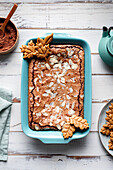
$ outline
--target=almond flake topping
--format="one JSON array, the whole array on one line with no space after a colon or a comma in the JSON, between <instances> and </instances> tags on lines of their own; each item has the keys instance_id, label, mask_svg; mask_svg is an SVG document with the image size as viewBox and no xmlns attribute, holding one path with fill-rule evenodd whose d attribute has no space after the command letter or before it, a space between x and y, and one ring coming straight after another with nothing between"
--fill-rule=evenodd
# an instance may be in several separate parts
<instances>
[{"instance_id":1,"label":"almond flake topping","mask_svg":"<svg viewBox=\"0 0 113 170\"><path fill-rule=\"evenodd\" d=\"M49 69L51 68L48 63L45 64L46 68L47 66L47 69L51 70Z\"/></svg>"}]
</instances>

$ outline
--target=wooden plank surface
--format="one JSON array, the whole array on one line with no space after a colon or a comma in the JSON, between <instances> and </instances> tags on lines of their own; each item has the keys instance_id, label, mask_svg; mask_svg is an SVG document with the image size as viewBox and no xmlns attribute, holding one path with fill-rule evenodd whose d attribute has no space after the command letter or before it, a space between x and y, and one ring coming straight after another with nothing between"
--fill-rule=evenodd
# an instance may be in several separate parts
<instances>
[{"instance_id":1,"label":"wooden plank surface","mask_svg":"<svg viewBox=\"0 0 113 170\"><path fill-rule=\"evenodd\" d=\"M85 137L81 139L71 141L69 144L44 144L40 141L39 140L27 137L23 132L10 132L9 139L9 154L23 154L27 155L42 154L47 154L45 155L53 154L57 155L58 154L68 155L75 156L95 156L108 155L104 148L102 146L100 142L99 137L97 132L91 132Z\"/></svg>"},{"instance_id":2,"label":"wooden plank surface","mask_svg":"<svg viewBox=\"0 0 113 170\"><path fill-rule=\"evenodd\" d=\"M40 0L42 1L38 0L16 0L16 3L35 3L40 4L45 3L43 4L48 3L46 4L51 3L66 3L66 2L70 3L74 2L73 3L77 2L76 3L82 2L83 4L83 2L87 3L85 2L93 3L91 2L96 3L112 3L113 1L113 0L51 0L53 1L49 0ZM6 2L4 3L9 3L9 0L0 0L1 3Z\"/></svg>"},{"instance_id":3,"label":"wooden plank surface","mask_svg":"<svg viewBox=\"0 0 113 170\"><path fill-rule=\"evenodd\" d=\"M113 69L104 64L100 57L98 53L98 46L102 33L102 26L104 25L108 26L113 25L113 0L85 0L85 4L82 0L52 0L54 1L46 0L41 1L37 0L17 0L18 6L17 10L11 20L16 24L19 29L19 43L17 47L14 52L8 55L0 56L0 86L5 88L12 89L13 93L13 103L11 115L11 122L9 138L9 154L7 163L0 162L0 169L18 170L37 169L50 169L57 170L65 168L67 170L71 168L72 170L76 168L79 169L96 169L98 170L103 169L112 169L113 164L113 160L101 145L98 134L98 129L97 127L99 114L104 105L111 99L113 98L112 92L113 84ZM22 55L20 51L19 47L23 44L30 38L34 37L43 36L46 32L51 33L65 33L70 34L74 37L84 39L90 44L91 51L92 67L92 123L91 132L85 138L77 140L72 141L66 145L46 145L38 140L27 137L22 131L21 126L21 117L20 112L21 102L20 95L21 75ZM0 0L0 16L6 16L13 3L8 0Z\"/></svg>"},{"instance_id":4,"label":"wooden plank surface","mask_svg":"<svg viewBox=\"0 0 113 170\"><path fill-rule=\"evenodd\" d=\"M51 170L49 169L56 170L60 170L65 168L65 170L69 170L70 169L74 170L75 169L80 170L82 169L87 170L89 166L90 168L90 170L95 170L96 167L96 170L107 169L112 170L113 164L113 158L109 156L101 156L94 157L96 156L90 157L82 157L82 158L77 156L77 157L62 156L62 155L59 156L55 155L57 156L46 155L48 156L40 155L39 156L35 155L31 156L27 155L23 156L19 155L12 155L8 157L8 162L6 163L1 163L0 161L0 165L1 169L7 170L26 170L30 169L45 170Z\"/></svg>"},{"instance_id":5,"label":"wooden plank surface","mask_svg":"<svg viewBox=\"0 0 113 170\"><path fill-rule=\"evenodd\" d=\"M109 26L113 24L112 18L113 14L113 4L111 3L60 3L55 3L51 4L47 3L42 4L32 3L18 3L18 8L13 17L12 16L12 21L16 24L18 28L43 28L60 29L58 28L67 29L101 29L103 25ZM0 5L0 14L3 18L7 15L7 11L11 9L12 3L2 3L2 5Z\"/></svg>"}]
</instances>

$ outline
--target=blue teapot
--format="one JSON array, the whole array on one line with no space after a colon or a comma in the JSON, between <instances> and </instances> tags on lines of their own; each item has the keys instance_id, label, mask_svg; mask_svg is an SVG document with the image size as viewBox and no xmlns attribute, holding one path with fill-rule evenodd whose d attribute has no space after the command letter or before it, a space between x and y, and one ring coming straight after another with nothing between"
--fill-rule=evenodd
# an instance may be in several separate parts
<instances>
[{"instance_id":1,"label":"blue teapot","mask_svg":"<svg viewBox=\"0 0 113 170\"><path fill-rule=\"evenodd\" d=\"M99 44L99 48L98 48L100 56L104 62L110 66L113 66L113 33L112 29L113 31L113 27L110 27L108 30L108 28L104 26L103 28L103 32L102 37Z\"/></svg>"}]
</instances>

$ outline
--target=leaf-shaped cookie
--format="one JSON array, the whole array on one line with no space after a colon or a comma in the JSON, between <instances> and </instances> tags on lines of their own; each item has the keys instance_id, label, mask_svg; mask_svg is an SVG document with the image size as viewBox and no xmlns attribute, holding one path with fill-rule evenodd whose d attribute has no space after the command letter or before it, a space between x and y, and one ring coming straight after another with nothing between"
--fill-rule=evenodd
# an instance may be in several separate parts
<instances>
[{"instance_id":1,"label":"leaf-shaped cookie","mask_svg":"<svg viewBox=\"0 0 113 170\"><path fill-rule=\"evenodd\" d=\"M63 132L63 136L65 139L73 136L73 134L75 131L75 127L71 125L69 124L71 123L66 123L63 125L62 134Z\"/></svg>"},{"instance_id":2,"label":"leaf-shaped cookie","mask_svg":"<svg viewBox=\"0 0 113 170\"><path fill-rule=\"evenodd\" d=\"M50 36L49 34L47 37L46 36L44 40L38 37L37 42L37 44L41 43L42 45L46 45L50 43L52 41L53 37L53 32Z\"/></svg>"},{"instance_id":3,"label":"leaf-shaped cookie","mask_svg":"<svg viewBox=\"0 0 113 170\"><path fill-rule=\"evenodd\" d=\"M71 117L70 118L70 124L73 124L76 128L80 128L81 130L89 128L89 124L88 124L86 119L84 119L81 117L74 115Z\"/></svg>"},{"instance_id":4,"label":"leaf-shaped cookie","mask_svg":"<svg viewBox=\"0 0 113 170\"><path fill-rule=\"evenodd\" d=\"M36 56L35 50L35 46L32 40L28 43L28 46L24 45L23 44L21 48L20 46L21 52L23 52L24 56L24 58L32 58L35 54Z\"/></svg>"}]
</instances>

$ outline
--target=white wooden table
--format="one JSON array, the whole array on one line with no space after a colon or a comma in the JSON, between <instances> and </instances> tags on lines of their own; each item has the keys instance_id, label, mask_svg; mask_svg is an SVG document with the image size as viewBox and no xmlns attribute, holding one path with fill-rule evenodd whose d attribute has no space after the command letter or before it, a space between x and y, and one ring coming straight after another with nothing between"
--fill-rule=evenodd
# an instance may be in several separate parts
<instances>
[{"instance_id":1,"label":"white wooden table","mask_svg":"<svg viewBox=\"0 0 113 170\"><path fill-rule=\"evenodd\" d=\"M19 32L19 42L18 46L14 52L8 55L0 56L0 86L5 88L12 89L13 93L13 103L11 117L11 124L10 129L9 140L8 163L0 162L0 170L29 170L33 169L42 170L49 170L51 169L56 170L63 169L67 170L72 169L94 169L98 170L105 169L113 170L113 159L105 150L102 146L99 139L97 128L98 117L100 112L102 108L109 100L113 98L113 69L104 64L100 58L98 52L98 46L102 33L102 28L104 25L109 26L113 25L113 0L105 0L101 4L102 0L97 0L83 2L82 0L77 1L71 0L41 0L43 1L35 0L17 0L18 6L17 10L11 20L17 25ZM91 48L92 66L92 125L90 133L85 138L78 140L71 141L69 144L63 145L45 145L38 140L27 137L22 131L21 126L21 115L20 108L21 102L20 95L21 71L22 55L20 51L19 47L26 42L29 38L41 36L47 32L60 33L68 33L75 37L85 39L89 44ZM8 0L0 0L0 16L5 17L10 9L14 5Z\"/></svg>"}]
</instances>

